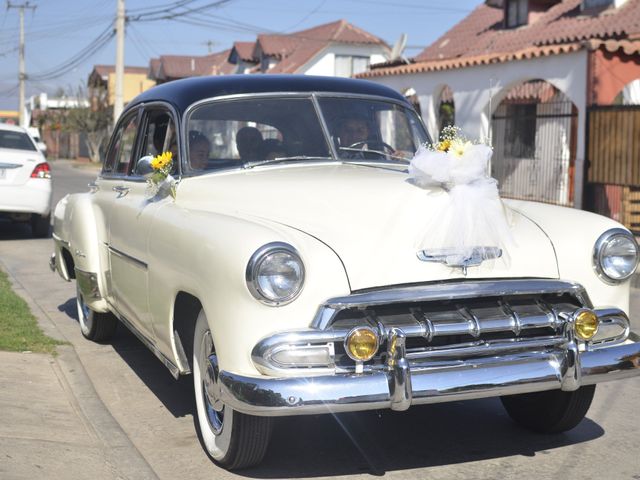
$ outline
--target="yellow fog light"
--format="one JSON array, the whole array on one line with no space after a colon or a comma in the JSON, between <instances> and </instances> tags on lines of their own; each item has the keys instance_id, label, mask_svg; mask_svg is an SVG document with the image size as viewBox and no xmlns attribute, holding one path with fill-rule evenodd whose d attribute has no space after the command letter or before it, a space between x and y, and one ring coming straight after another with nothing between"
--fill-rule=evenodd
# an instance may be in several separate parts
<instances>
[{"instance_id":1,"label":"yellow fog light","mask_svg":"<svg viewBox=\"0 0 640 480\"><path fill-rule=\"evenodd\" d=\"M379 344L378 337L374 330L368 327L356 327L350 331L346 338L344 343L346 352L350 358L356 361L368 361L376 354Z\"/></svg>"},{"instance_id":2,"label":"yellow fog light","mask_svg":"<svg viewBox=\"0 0 640 480\"><path fill-rule=\"evenodd\" d=\"M596 314L590 310L584 309L574 313L574 326L576 335L579 339L587 341L592 339L598 331L599 320Z\"/></svg>"}]
</instances>

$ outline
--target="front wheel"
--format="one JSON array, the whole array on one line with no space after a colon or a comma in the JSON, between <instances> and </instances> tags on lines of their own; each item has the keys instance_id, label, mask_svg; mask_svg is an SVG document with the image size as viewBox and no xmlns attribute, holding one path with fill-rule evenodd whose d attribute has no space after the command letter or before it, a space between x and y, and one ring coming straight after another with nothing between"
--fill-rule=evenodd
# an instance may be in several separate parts
<instances>
[{"instance_id":1,"label":"front wheel","mask_svg":"<svg viewBox=\"0 0 640 480\"><path fill-rule=\"evenodd\" d=\"M259 417L242 414L231 409L221 401L218 383L218 370L213 341L205 313L201 310L196 323L193 342L193 376L198 422L203 443L209 455L218 463L228 469L240 469L259 464L265 456L272 429L272 419L268 417Z\"/></svg>"},{"instance_id":2,"label":"front wheel","mask_svg":"<svg viewBox=\"0 0 640 480\"><path fill-rule=\"evenodd\" d=\"M595 384L582 387L575 391L567 392L560 390L554 390L507 396L501 397L502 403L510 417L517 423L533 431L541 433L558 433L570 430L577 426L584 418L591 404L595 391Z\"/></svg>"},{"instance_id":3,"label":"front wheel","mask_svg":"<svg viewBox=\"0 0 640 480\"><path fill-rule=\"evenodd\" d=\"M96 342L100 342L108 340L112 337L116 330L118 321L116 317L110 312L103 313L94 311L89 308L84 300L83 295L75 282L77 291L76 298L78 318L82 335L89 340Z\"/></svg>"}]
</instances>

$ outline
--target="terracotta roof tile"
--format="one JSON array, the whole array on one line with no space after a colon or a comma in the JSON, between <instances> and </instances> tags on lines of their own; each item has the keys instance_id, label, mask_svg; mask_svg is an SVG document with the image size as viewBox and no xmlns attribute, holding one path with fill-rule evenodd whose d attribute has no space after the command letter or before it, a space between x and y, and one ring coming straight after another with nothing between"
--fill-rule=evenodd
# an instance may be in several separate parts
<instances>
[{"instance_id":1,"label":"terracotta roof tile","mask_svg":"<svg viewBox=\"0 0 640 480\"><path fill-rule=\"evenodd\" d=\"M461 68L478 65L484 65L496 63L502 63L514 60L521 60L546 56L574 52L585 47L585 43L570 43L572 44L537 46L531 47L514 52L485 54L481 55L460 57L451 59L426 61L418 62L401 66L374 69L355 76L359 78L367 78L383 76L409 74Z\"/></svg>"},{"instance_id":2,"label":"terracotta roof tile","mask_svg":"<svg viewBox=\"0 0 640 480\"><path fill-rule=\"evenodd\" d=\"M253 53L255 46L255 42L242 42L238 41L234 42L233 46L239 58L243 61L249 62L253 62L257 61L254 56Z\"/></svg>"},{"instance_id":3,"label":"terracotta roof tile","mask_svg":"<svg viewBox=\"0 0 640 480\"><path fill-rule=\"evenodd\" d=\"M150 63L150 68L154 78L165 79L175 79L196 76L214 75L232 73L236 67L227 61L230 52L230 48L224 51L202 56L163 55L156 59L152 59Z\"/></svg>"},{"instance_id":4,"label":"terracotta roof tile","mask_svg":"<svg viewBox=\"0 0 640 480\"><path fill-rule=\"evenodd\" d=\"M501 53L513 53L530 47L574 42L595 38L618 38L640 33L640 0L629 0L623 6L592 13L580 11L581 0L564 0L552 6L532 23L521 27L508 29L503 28L503 8L482 4L475 8L467 17L457 24L416 57L417 62Z\"/></svg>"},{"instance_id":5,"label":"terracotta roof tile","mask_svg":"<svg viewBox=\"0 0 640 480\"><path fill-rule=\"evenodd\" d=\"M262 35L258 37L258 42L264 53L282 60L266 73L294 73L332 43L342 43L376 45L380 45L388 49L388 45L381 39L344 20L340 20L286 35Z\"/></svg>"}]
</instances>

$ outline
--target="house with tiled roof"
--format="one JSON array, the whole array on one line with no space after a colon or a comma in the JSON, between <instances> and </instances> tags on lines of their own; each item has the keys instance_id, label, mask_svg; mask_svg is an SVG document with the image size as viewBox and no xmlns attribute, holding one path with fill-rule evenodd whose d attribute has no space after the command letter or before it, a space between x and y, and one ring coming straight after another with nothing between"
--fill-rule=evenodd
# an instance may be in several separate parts
<instances>
[{"instance_id":1,"label":"house with tiled roof","mask_svg":"<svg viewBox=\"0 0 640 480\"><path fill-rule=\"evenodd\" d=\"M288 73L347 77L366 71L370 65L387 61L390 54L390 47L381 39L344 20L340 20L289 34L259 34L254 42L235 42L231 49L205 56L187 56L165 55L150 61L149 77L160 83L190 76L255 73L278 74Z\"/></svg>"},{"instance_id":2,"label":"house with tiled roof","mask_svg":"<svg viewBox=\"0 0 640 480\"><path fill-rule=\"evenodd\" d=\"M195 76L220 75L234 73L236 66L228 62L229 55L232 50L228 49L223 51L202 56L176 55L161 55L160 57L151 59L147 73L149 78L153 80L159 84L178 79Z\"/></svg>"},{"instance_id":3,"label":"house with tiled roof","mask_svg":"<svg viewBox=\"0 0 640 480\"><path fill-rule=\"evenodd\" d=\"M493 143L492 175L499 180L501 191L508 196L582 207L590 188L629 185L629 180L620 175L614 179L607 172L627 166L614 164L620 156L599 154L607 148L594 122L600 114L595 110L637 108L611 105L640 103L640 0L487 0L410 61L382 64L359 76L411 93L419 104L431 135L437 139L444 113L470 137L487 139Z\"/></svg>"},{"instance_id":4,"label":"house with tiled roof","mask_svg":"<svg viewBox=\"0 0 640 480\"><path fill-rule=\"evenodd\" d=\"M87 84L89 92L90 102L95 109L100 103L102 107L113 106L115 98L115 65L95 65L89 75ZM126 104L136 96L155 85L155 81L149 79L147 75L148 71L147 67L129 66L124 66L123 100Z\"/></svg>"}]
</instances>

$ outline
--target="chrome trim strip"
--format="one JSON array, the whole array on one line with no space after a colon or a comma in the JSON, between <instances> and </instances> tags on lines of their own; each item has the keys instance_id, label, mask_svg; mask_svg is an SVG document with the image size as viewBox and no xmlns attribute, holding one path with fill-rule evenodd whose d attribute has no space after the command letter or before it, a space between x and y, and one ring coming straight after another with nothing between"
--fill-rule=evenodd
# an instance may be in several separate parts
<instances>
[{"instance_id":1,"label":"chrome trim strip","mask_svg":"<svg viewBox=\"0 0 640 480\"><path fill-rule=\"evenodd\" d=\"M70 242L64 240L55 233L52 233L52 237L53 239L66 247L70 247Z\"/></svg>"},{"instance_id":2,"label":"chrome trim strip","mask_svg":"<svg viewBox=\"0 0 640 480\"><path fill-rule=\"evenodd\" d=\"M117 249L107 244L108 251L113 254L143 269L148 269L148 264Z\"/></svg>"},{"instance_id":3,"label":"chrome trim strip","mask_svg":"<svg viewBox=\"0 0 640 480\"><path fill-rule=\"evenodd\" d=\"M97 274L93 272L88 272L77 268L74 268L77 285L85 300L88 301L98 300L102 299L101 292L100 294L97 278Z\"/></svg>"},{"instance_id":4,"label":"chrome trim strip","mask_svg":"<svg viewBox=\"0 0 640 480\"><path fill-rule=\"evenodd\" d=\"M14 169L19 168L23 166L22 164L18 164L10 163L0 162L0 169Z\"/></svg>"},{"instance_id":5,"label":"chrome trim strip","mask_svg":"<svg viewBox=\"0 0 640 480\"><path fill-rule=\"evenodd\" d=\"M489 357L469 360L462 364L440 368L414 368L408 372L391 361L384 371L289 378L244 376L221 370L219 377L222 399L227 406L246 414L264 416L278 416L357 411L388 408L402 409L407 405L426 404L506 395L575 387L574 381L583 385L640 375L640 338L632 333L634 342L612 347L579 353L579 363L570 363L567 350L533 351L498 357ZM406 385L411 385L410 394Z\"/></svg>"},{"instance_id":6,"label":"chrome trim strip","mask_svg":"<svg viewBox=\"0 0 640 480\"><path fill-rule=\"evenodd\" d=\"M115 308L109 303L109 309L118 319L121 322L148 348L169 370L172 375L175 379L179 379L180 372L179 368L164 355L156 346L156 345L143 334Z\"/></svg>"},{"instance_id":7,"label":"chrome trim strip","mask_svg":"<svg viewBox=\"0 0 640 480\"><path fill-rule=\"evenodd\" d=\"M585 307L592 308L591 302L584 288L577 283L559 280L534 279L485 280L444 283L384 289L363 293L355 293L348 296L329 299L321 306L311 324L312 328L324 329L328 327L335 316L340 310L352 308L400 303L409 303L450 300L497 296L532 295L563 293L573 294Z\"/></svg>"}]
</instances>

